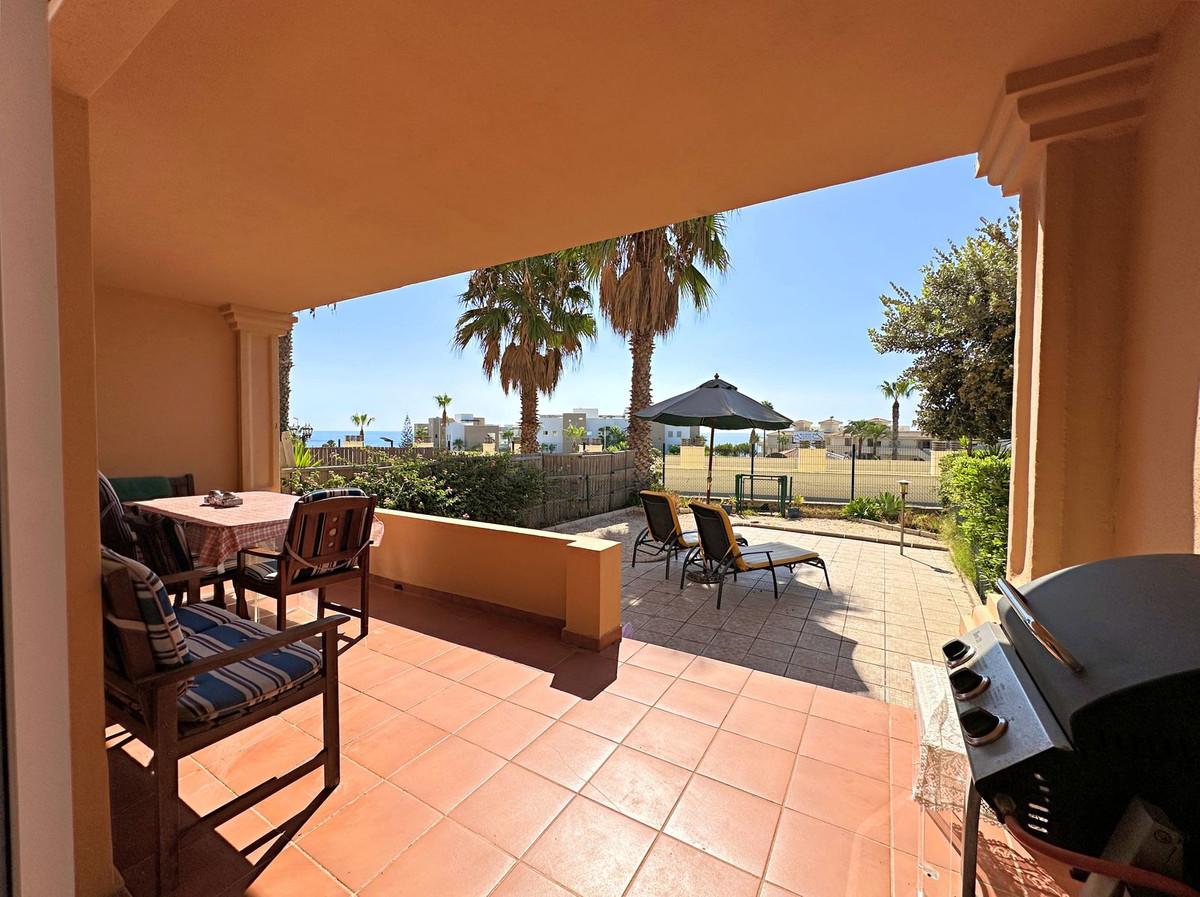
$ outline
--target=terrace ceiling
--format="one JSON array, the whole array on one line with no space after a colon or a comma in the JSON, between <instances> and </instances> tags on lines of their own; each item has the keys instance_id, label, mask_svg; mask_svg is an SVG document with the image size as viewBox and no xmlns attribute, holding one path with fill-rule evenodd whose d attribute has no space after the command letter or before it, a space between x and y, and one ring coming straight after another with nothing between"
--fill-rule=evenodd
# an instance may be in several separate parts
<instances>
[{"instance_id":1,"label":"terrace ceiling","mask_svg":"<svg viewBox=\"0 0 1200 897\"><path fill-rule=\"evenodd\" d=\"M56 0L52 24L56 84L90 98L96 272L101 283L204 303L236 303L286 311L381 290L693 215L741 206L976 150L1007 72L1153 33L1165 22L1176 0L1017 0L995 5L956 0L799 2L624 0L594 3L553 0L400 2L389 0L130 0L118 10L104 0Z\"/></svg>"}]
</instances>

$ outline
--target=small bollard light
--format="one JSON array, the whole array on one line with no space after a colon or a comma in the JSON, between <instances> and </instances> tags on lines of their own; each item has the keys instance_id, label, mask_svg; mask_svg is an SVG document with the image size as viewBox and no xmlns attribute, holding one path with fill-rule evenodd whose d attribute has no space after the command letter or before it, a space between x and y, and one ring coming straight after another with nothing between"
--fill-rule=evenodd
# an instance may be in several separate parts
<instances>
[{"instance_id":1,"label":"small bollard light","mask_svg":"<svg viewBox=\"0 0 1200 897\"><path fill-rule=\"evenodd\" d=\"M910 481L902 479L898 481L900 487L901 509L899 521L900 529L900 553L904 555L904 548L906 504L907 493Z\"/></svg>"}]
</instances>

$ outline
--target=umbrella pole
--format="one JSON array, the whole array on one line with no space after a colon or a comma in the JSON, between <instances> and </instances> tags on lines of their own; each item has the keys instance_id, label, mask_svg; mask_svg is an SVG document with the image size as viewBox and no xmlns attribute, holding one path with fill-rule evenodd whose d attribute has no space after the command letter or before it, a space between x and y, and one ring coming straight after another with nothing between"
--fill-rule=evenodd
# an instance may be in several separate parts
<instances>
[{"instance_id":1,"label":"umbrella pole","mask_svg":"<svg viewBox=\"0 0 1200 897\"><path fill-rule=\"evenodd\" d=\"M706 502L711 503L712 472L713 458L715 447L715 426L710 426L709 452L708 461L707 483Z\"/></svg>"}]
</instances>

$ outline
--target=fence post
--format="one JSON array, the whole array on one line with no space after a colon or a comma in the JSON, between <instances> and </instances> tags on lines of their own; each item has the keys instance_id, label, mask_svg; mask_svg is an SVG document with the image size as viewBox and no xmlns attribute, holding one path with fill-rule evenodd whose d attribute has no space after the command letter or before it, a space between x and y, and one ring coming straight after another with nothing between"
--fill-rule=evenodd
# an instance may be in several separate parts
<instances>
[{"instance_id":1,"label":"fence post","mask_svg":"<svg viewBox=\"0 0 1200 897\"><path fill-rule=\"evenodd\" d=\"M851 445L851 467L850 490L850 501L854 501L855 495L856 457L857 459L856 445Z\"/></svg>"},{"instance_id":2,"label":"fence post","mask_svg":"<svg viewBox=\"0 0 1200 897\"><path fill-rule=\"evenodd\" d=\"M666 441L662 445L662 487L664 491L667 491L667 459L668 455Z\"/></svg>"}]
</instances>

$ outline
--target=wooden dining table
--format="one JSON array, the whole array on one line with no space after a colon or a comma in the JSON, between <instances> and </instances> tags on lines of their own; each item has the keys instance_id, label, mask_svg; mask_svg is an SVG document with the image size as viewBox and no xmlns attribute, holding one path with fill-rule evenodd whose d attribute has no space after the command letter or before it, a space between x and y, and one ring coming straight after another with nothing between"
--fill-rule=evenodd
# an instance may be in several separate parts
<instances>
[{"instance_id":1,"label":"wooden dining table","mask_svg":"<svg viewBox=\"0 0 1200 897\"><path fill-rule=\"evenodd\" d=\"M297 496L267 491L237 492L243 504L231 507L214 507L205 503L206 496L181 496L129 502L129 506L176 519L183 524L189 546L199 565L219 567L243 549L259 546L281 546ZM378 546L383 536L383 523L376 517L372 526L372 543Z\"/></svg>"}]
</instances>

